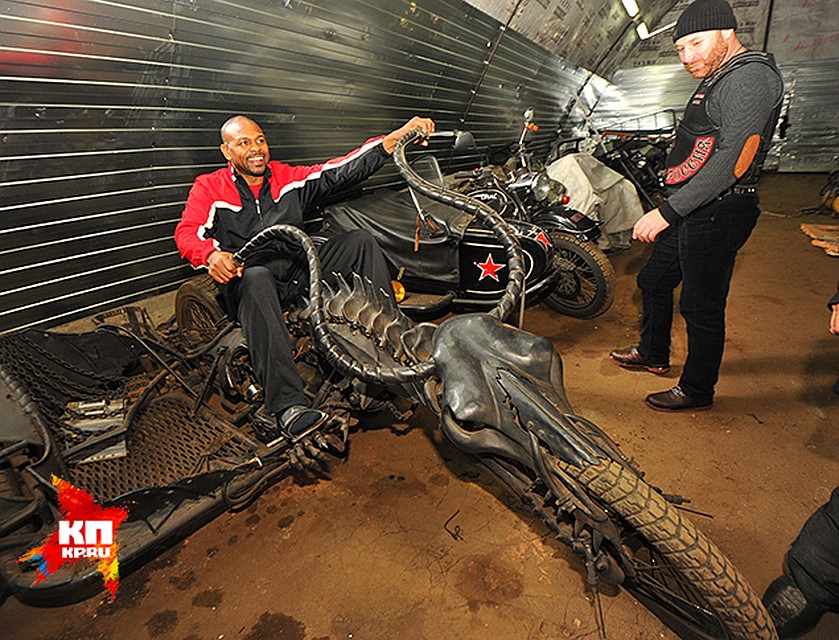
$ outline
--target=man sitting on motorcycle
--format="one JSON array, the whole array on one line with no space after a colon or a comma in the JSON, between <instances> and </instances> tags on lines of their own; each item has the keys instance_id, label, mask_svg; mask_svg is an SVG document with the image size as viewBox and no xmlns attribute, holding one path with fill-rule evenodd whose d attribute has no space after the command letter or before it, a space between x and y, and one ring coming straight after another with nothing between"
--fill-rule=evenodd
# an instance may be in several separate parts
<instances>
[{"instance_id":1,"label":"man sitting on motorcycle","mask_svg":"<svg viewBox=\"0 0 839 640\"><path fill-rule=\"evenodd\" d=\"M195 178L174 237L181 255L196 267L205 267L219 286L220 298L227 313L241 324L255 374L264 391L264 412L270 418L257 437L268 445L278 442L281 435L296 441L328 421L327 414L310 406L294 361L290 337L283 316L283 304L306 290L308 270L304 254L298 247L282 244L262 253L242 269L234 263L231 256L262 230L277 224L303 225L305 212L326 195L361 182L384 165L400 137L417 126L432 133L435 125L431 119L415 117L389 134L373 138L345 156L312 166L294 166L271 160L268 143L259 124L241 114L228 119L221 128L221 150L228 166ZM317 250L328 282L334 273L356 273L368 277L375 286L392 295L388 265L373 237L366 231L356 230L327 239Z\"/></svg>"}]
</instances>

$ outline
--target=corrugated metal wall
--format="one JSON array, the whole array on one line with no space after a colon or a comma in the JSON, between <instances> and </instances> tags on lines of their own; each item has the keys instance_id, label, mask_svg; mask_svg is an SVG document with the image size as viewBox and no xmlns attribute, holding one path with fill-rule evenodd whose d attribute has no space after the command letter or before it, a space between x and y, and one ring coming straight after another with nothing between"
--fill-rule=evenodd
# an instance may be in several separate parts
<instances>
[{"instance_id":1,"label":"corrugated metal wall","mask_svg":"<svg viewBox=\"0 0 839 640\"><path fill-rule=\"evenodd\" d=\"M839 169L839 112L836 92L838 60L801 61L793 63L783 63L779 65L785 79L788 103L783 125L784 139L778 144L778 170L793 172L829 171Z\"/></svg>"},{"instance_id":2,"label":"corrugated metal wall","mask_svg":"<svg viewBox=\"0 0 839 640\"><path fill-rule=\"evenodd\" d=\"M839 167L839 111L836 107L836 87L839 40L836 36L836 27L839 16L839 2L786 2L775 0L730 0L738 21L737 37L749 48L772 51L785 80L786 94L785 113L768 160L768 166L784 172L827 172ZM598 99L590 121L599 128L609 128L613 123L671 108L680 116L686 102L698 83L679 65L669 32L639 44L625 62L625 66L609 78L613 82ZM661 25L674 22L691 0L678 0L671 11L661 19Z\"/></svg>"},{"instance_id":3,"label":"corrugated metal wall","mask_svg":"<svg viewBox=\"0 0 839 640\"><path fill-rule=\"evenodd\" d=\"M291 162L315 162L343 153L372 135L387 132L415 113L432 115L443 129L466 125L482 145L515 140L522 110L533 104L539 124L555 124L585 73L460 0L401 1L193 0L132 0L131 4L101 0L61 0L41 3L8 0L0 4L0 268L0 332L27 326L50 326L173 288L193 272L178 256L171 236L193 177L221 165L217 128L231 114L243 112L263 123L275 158ZM555 130L546 125L536 138L544 150ZM395 180L393 171L385 171L376 184Z\"/></svg>"},{"instance_id":4,"label":"corrugated metal wall","mask_svg":"<svg viewBox=\"0 0 839 640\"><path fill-rule=\"evenodd\" d=\"M194 272L178 256L171 236L193 177L221 165L217 128L230 114L246 113L264 124L275 158L297 163L316 162L346 152L371 135L387 132L415 114L431 114L442 128L469 128L482 146L515 140L524 108L534 105L540 129L531 148L546 153L561 121L567 131L589 108L568 110L580 90L587 106L599 101L592 119L600 124L669 107L680 110L694 82L677 64L618 71L615 86L575 65L593 63L599 73L619 67L636 40L618 0L600 0L594 5L572 0L308 0L60 0L53 2L6 0L0 4L0 271L0 332L28 326L50 326L171 289ZM776 150L782 170L825 170L836 165L837 112L833 105L835 59L786 64L780 61L792 91L786 140ZM675 0L642 2L642 17L664 14ZM369 182L371 188L398 181L389 167ZM600 57L603 39L611 34L618 39ZM737 11L756 11L751 0L734 4ZM457 160L451 169L475 163L469 157Z\"/></svg>"},{"instance_id":5,"label":"corrugated metal wall","mask_svg":"<svg viewBox=\"0 0 839 640\"><path fill-rule=\"evenodd\" d=\"M776 131L773 146L767 159L767 168L785 172L828 172L839 167L839 111L836 107L835 85L837 60L817 60L778 64L785 81L786 94L782 123ZM688 74L679 63L622 70L615 74L613 83L604 90L590 120L597 129L610 129L614 124L670 109L680 116L688 99L697 86L697 81ZM648 117L641 126L652 129L655 125Z\"/></svg>"}]
</instances>

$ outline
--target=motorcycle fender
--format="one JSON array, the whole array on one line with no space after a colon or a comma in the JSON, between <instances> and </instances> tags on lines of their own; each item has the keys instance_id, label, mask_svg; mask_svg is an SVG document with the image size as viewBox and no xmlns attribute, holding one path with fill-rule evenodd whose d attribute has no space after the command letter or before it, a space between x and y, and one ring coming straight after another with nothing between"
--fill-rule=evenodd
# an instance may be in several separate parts
<instances>
[{"instance_id":1,"label":"motorcycle fender","mask_svg":"<svg viewBox=\"0 0 839 640\"><path fill-rule=\"evenodd\" d=\"M458 425L467 425L476 439L488 440L486 430L501 432L511 444L510 457L517 459L530 449L530 439L532 433L556 455L572 464L596 464L599 459L608 457L594 441L579 428L564 392L561 359L550 341L502 323L491 316L474 314L452 318L442 323L435 336L433 355L442 381L442 405L446 407Z\"/></svg>"},{"instance_id":2,"label":"motorcycle fender","mask_svg":"<svg viewBox=\"0 0 839 640\"><path fill-rule=\"evenodd\" d=\"M593 220L581 212L561 206L554 206L546 209L533 216L531 222L550 231L567 232L587 241L594 241L602 234L597 222Z\"/></svg>"}]
</instances>

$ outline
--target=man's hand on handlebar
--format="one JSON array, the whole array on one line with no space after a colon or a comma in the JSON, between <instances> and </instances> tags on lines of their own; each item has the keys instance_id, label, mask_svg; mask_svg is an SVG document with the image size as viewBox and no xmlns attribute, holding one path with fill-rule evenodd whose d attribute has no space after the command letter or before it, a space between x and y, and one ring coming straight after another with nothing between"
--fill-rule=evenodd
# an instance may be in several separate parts
<instances>
[{"instance_id":1,"label":"man's hand on handlebar","mask_svg":"<svg viewBox=\"0 0 839 640\"><path fill-rule=\"evenodd\" d=\"M207 258L209 275L218 283L225 284L234 278L241 276L242 271L242 267L237 266L232 259L233 253L218 250L211 253Z\"/></svg>"},{"instance_id":2,"label":"man's hand on handlebar","mask_svg":"<svg viewBox=\"0 0 839 640\"><path fill-rule=\"evenodd\" d=\"M418 116L414 116L406 124L386 135L382 141L384 150L388 153L392 153L397 141L403 136L413 129L419 127L423 129L429 134L435 132L435 123L429 118L422 118ZM423 140L419 143L427 146L427 141Z\"/></svg>"}]
</instances>

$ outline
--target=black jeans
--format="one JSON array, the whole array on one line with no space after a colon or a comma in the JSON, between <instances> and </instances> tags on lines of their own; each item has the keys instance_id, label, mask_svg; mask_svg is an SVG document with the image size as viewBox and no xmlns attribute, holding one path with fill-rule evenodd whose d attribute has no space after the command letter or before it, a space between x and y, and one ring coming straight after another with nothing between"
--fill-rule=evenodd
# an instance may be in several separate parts
<instances>
[{"instance_id":1,"label":"black jeans","mask_svg":"<svg viewBox=\"0 0 839 640\"><path fill-rule=\"evenodd\" d=\"M728 196L705 205L659 234L648 260L637 276L637 282L642 294L643 310L639 353L652 362L669 363L674 305L674 291L681 282L679 309L686 322L688 338L688 354L679 385L686 394L703 398L713 398L723 354L725 335L725 307L736 256L751 234L759 215L757 195L746 194Z\"/></svg>"},{"instance_id":2,"label":"black jeans","mask_svg":"<svg viewBox=\"0 0 839 640\"><path fill-rule=\"evenodd\" d=\"M839 485L833 491L828 502L812 514L791 546L787 556L787 564L794 581L809 602L830 611L839 611Z\"/></svg>"},{"instance_id":3,"label":"black jeans","mask_svg":"<svg viewBox=\"0 0 839 640\"><path fill-rule=\"evenodd\" d=\"M265 412L274 415L295 404L309 405L302 382L294 361L291 340L284 320L282 305L297 296L307 293L308 271L303 255L290 268L288 259L267 260L259 264L245 268L241 277L220 288L224 305L230 314L241 324L256 377L263 387ZM330 238L318 248L324 280L335 286L334 273L340 273L351 284L353 272L365 276L391 296L390 271L381 250L374 239L367 231L355 230Z\"/></svg>"}]
</instances>

